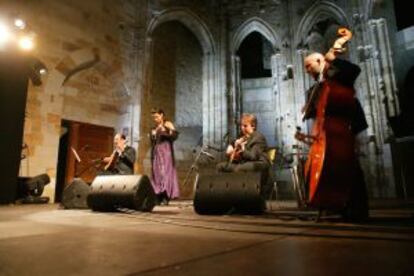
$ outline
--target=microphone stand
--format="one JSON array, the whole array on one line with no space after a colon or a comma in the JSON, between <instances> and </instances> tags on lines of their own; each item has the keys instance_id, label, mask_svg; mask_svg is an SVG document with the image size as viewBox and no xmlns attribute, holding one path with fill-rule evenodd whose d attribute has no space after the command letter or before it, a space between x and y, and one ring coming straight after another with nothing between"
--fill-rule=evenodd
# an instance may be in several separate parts
<instances>
[{"instance_id":1,"label":"microphone stand","mask_svg":"<svg viewBox=\"0 0 414 276\"><path fill-rule=\"evenodd\" d=\"M187 182L188 181L191 174L194 170L198 171L198 161L202 155L206 155L207 156L211 159L214 159L214 156L213 156L209 153L204 150L204 148L208 149L208 146L202 146L200 150L196 156L196 157L193 162L190 168L187 172L184 182L183 181L183 186L186 186Z\"/></svg>"}]
</instances>

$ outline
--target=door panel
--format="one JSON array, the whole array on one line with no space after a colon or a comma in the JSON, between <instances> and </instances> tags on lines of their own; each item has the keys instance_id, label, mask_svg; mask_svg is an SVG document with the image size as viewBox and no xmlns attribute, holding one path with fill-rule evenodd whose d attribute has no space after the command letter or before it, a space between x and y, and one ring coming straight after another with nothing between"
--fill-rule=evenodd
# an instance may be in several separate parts
<instances>
[{"instance_id":1,"label":"door panel","mask_svg":"<svg viewBox=\"0 0 414 276\"><path fill-rule=\"evenodd\" d=\"M91 183L96 176L97 173L101 164L100 159L111 154L113 149L113 143L114 129L109 127L95 125L77 122L70 122L69 133L69 141L67 157L66 176L65 186L72 181L74 177L81 177L86 183ZM80 163L76 158L74 151L76 151L80 159Z\"/></svg>"}]
</instances>

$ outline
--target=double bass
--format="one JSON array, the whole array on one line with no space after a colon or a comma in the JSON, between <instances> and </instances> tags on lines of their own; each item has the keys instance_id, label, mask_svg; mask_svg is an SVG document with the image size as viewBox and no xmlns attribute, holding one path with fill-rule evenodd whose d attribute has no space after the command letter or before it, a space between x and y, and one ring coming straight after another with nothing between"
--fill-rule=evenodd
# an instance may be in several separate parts
<instances>
[{"instance_id":1,"label":"double bass","mask_svg":"<svg viewBox=\"0 0 414 276\"><path fill-rule=\"evenodd\" d=\"M319 74L318 81L311 92L303 110L303 120L310 117L308 116L312 107L314 111L314 121L312 127L311 134L302 134L299 129L295 134L295 138L302 141L310 146L308 155L304 169L304 176L309 188L308 206L323 209L340 209L344 208L349 194L350 186L350 181L355 170L354 139L350 130L349 121L346 116L330 116L337 111L342 112L353 105L355 92L352 87L347 87L340 84L333 79L325 78L326 70L323 65ZM325 56L325 58L330 55L331 60L327 59L325 60L328 64L336 58L336 55L345 52L343 45L352 38L352 34L347 28L339 28L338 33L339 37L335 42L333 46ZM328 109L331 114L327 113Z\"/></svg>"}]
</instances>

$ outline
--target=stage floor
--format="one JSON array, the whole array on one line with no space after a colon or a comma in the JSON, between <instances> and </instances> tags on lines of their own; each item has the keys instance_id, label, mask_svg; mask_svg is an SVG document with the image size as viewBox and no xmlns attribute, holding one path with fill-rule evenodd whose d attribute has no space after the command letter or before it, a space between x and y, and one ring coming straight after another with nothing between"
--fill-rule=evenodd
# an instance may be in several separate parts
<instances>
[{"instance_id":1,"label":"stage floor","mask_svg":"<svg viewBox=\"0 0 414 276\"><path fill-rule=\"evenodd\" d=\"M143 213L127 210L115 213L99 213L88 210L63 210L57 204L39 205L18 205L0 206L0 275L215 275L405 275L414 275L414 205L385 204L370 211L371 220L364 224L341 223L338 217L332 216L317 224L314 220L316 212L296 210L294 202L272 202L269 212L260 216L229 215L219 216L201 216L194 213L191 201L176 201L167 206L156 207L152 213Z\"/></svg>"}]
</instances>

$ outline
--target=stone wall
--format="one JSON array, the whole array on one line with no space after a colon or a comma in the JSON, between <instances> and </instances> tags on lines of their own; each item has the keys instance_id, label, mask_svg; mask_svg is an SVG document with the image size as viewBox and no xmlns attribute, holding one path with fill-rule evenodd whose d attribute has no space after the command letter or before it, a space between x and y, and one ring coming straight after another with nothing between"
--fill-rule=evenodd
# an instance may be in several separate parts
<instances>
[{"instance_id":1,"label":"stone wall","mask_svg":"<svg viewBox=\"0 0 414 276\"><path fill-rule=\"evenodd\" d=\"M30 29L37 34L37 44L33 54L47 66L49 72L42 78L43 84L39 87L29 86L24 136L24 141L28 146L28 156L21 164L20 175L31 176L47 172L53 182L45 188L44 196L50 196L53 203L59 139L61 132L61 120L65 119L113 127L118 130L124 127L120 123L119 119L127 110L129 103L129 96L125 96L122 85L124 77L119 24L124 15L122 8L114 1L10 1L0 4L0 10L7 15L18 15L26 20ZM76 70L84 66L84 70Z\"/></svg>"},{"instance_id":2,"label":"stone wall","mask_svg":"<svg viewBox=\"0 0 414 276\"><path fill-rule=\"evenodd\" d=\"M293 138L296 124L302 126L300 110L304 103L304 91L313 83L303 72L303 58L311 49L324 48L332 42L334 26L346 25L354 30L354 38L349 44L347 58L361 66L363 71L357 83L357 90L369 120L370 127L364 138L365 162L371 196L393 196L391 155L387 142L391 135L381 98L386 95L393 112L398 114L398 106L391 101L396 93L394 72L403 72L410 65L394 63L412 55L396 47L395 30L391 0L377 1L361 1L263 0L257 1L149 0L31 1L15 0L0 4L2 13L18 14L25 18L38 37L38 44L34 54L46 64L49 70L41 87L30 86L28 98L24 140L29 146L29 158L22 162L21 175L31 175L46 172L55 179L61 119L67 119L108 126L127 131L139 157L137 172L145 172L144 160L149 157L148 131L152 123L149 116L149 109L154 106L162 107L188 137L184 138L177 157L183 160L191 160L190 144L197 143L199 137L191 137L202 133L204 144L223 146L225 133L234 131L238 108L236 100L241 88L236 53L239 46L251 32L259 32L272 46L265 51L272 56L265 64L272 69L271 92L274 98L275 134L278 145L287 155L296 142ZM95 61L94 65L75 74L63 84L70 72L86 63ZM54 184L47 186L46 194L53 197ZM402 76L398 76L396 83L401 83ZM292 69L293 76L288 75L288 69Z\"/></svg>"},{"instance_id":3,"label":"stone wall","mask_svg":"<svg viewBox=\"0 0 414 276\"><path fill-rule=\"evenodd\" d=\"M151 127L153 127L153 122L150 113L151 108L156 107L163 109L166 113L167 119L172 121L175 125L180 134L179 138L175 144L175 153L180 183L184 180L180 171L185 171L193 158L192 151L201 135L202 121L202 51L199 41L183 24L176 22L168 22L160 26L154 31L152 39L153 51L152 79L150 92L143 102L142 107L142 120L141 129L142 133L149 133ZM140 148L144 172L150 175L150 145L148 139L141 141Z\"/></svg>"},{"instance_id":4,"label":"stone wall","mask_svg":"<svg viewBox=\"0 0 414 276\"><path fill-rule=\"evenodd\" d=\"M181 6L200 16L212 34L218 34L224 30L225 36L213 36L220 50L220 56L224 53L225 83L228 128L233 134L239 106L237 99L241 89L236 52L242 41L253 31L259 32L272 46L273 54L271 58L272 76L272 90L276 99L274 105L276 111L277 141L282 153L288 154L293 150L295 126L300 126L305 130L308 126L301 122L300 108L304 105L304 91L313 83L303 71L303 57L312 50L324 51L330 47L335 37L335 29L341 25L349 26L354 32L354 38L348 46L348 52L345 57L360 65L364 71L357 83L358 95L363 103L369 122L369 127L364 146L366 158L363 162L366 166L371 195L381 197L385 195L393 196L393 178L389 147L386 143L392 135L388 124L385 109L394 114L399 112L394 100L396 89L393 77L393 52L389 50L394 44L393 37L386 33L393 30L392 12L388 12L390 8L390 1L371 2L327 1L238 1L214 1L204 5L198 2L193 4L188 1L169 2L157 1L150 7L160 14ZM378 53L367 66L359 57L361 47L366 47L370 42ZM206 15L205 11L218 6L221 12ZM203 117L203 132L211 126ZM385 96L389 99L386 106L379 99ZM289 68L293 68L293 77L287 74ZM218 75L224 74L222 70L214 68ZM223 24L211 24L214 18ZM204 108L212 108L204 103ZM361 24L361 22L372 22L368 24ZM367 141L375 141L372 145ZM376 20L380 17L385 19Z\"/></svg>"}]
</instances>

